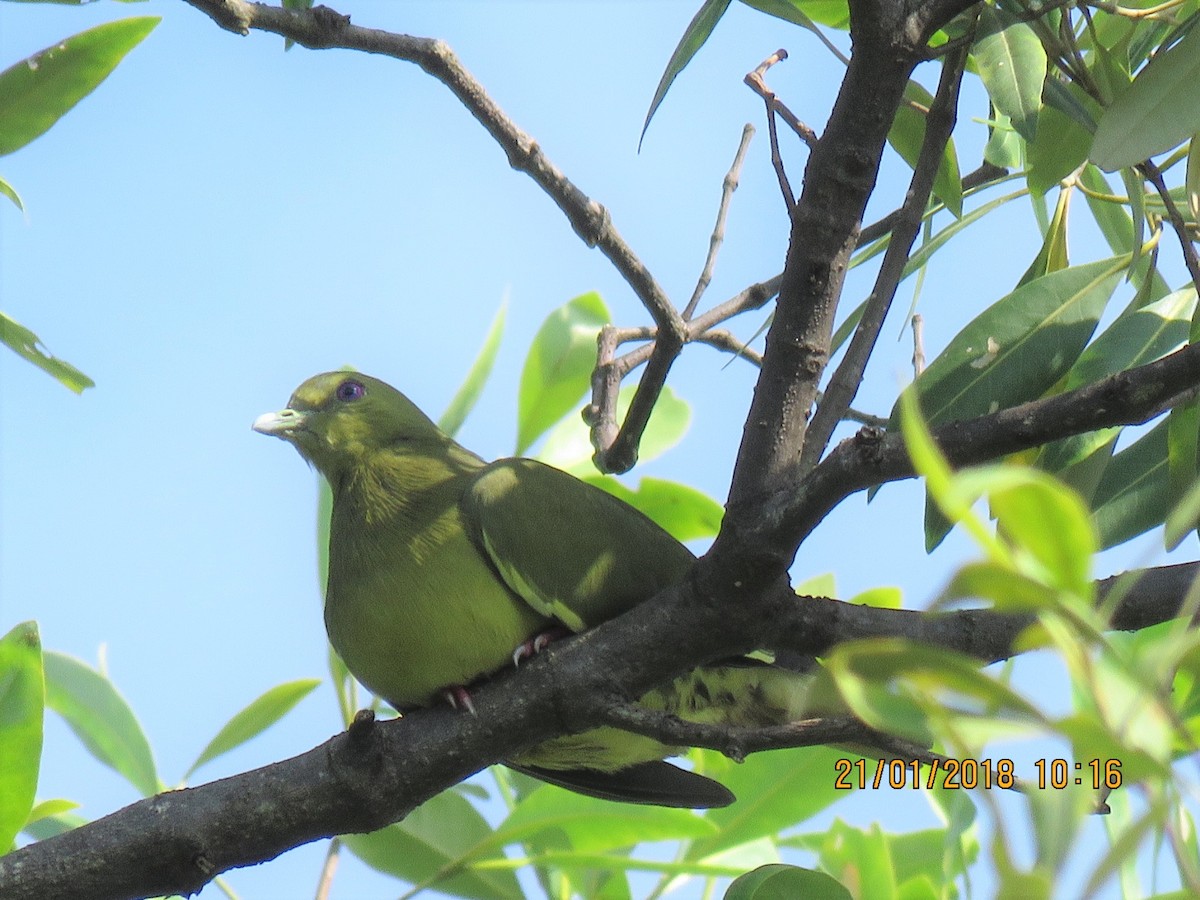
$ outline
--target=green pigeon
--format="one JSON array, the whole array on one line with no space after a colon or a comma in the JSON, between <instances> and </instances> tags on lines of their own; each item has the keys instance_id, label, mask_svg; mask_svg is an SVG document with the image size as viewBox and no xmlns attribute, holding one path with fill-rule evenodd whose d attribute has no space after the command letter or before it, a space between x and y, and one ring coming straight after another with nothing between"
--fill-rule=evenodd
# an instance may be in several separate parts
<instances>
[{"instance_id":1,"label":"green pigeon","mask_svg":"<svg viewBox=\"0 0 1200 900\"><path fill-rule=\"evenodd\" d=\"M632 506L564 472L528 458L510 458L488 463L447 436L403 394L378 379L343 371L318 375L300 385L283 411L261 415L252 427L287 441L329 481L333 495L324 614L329 640L358 681L402 712L449 701L470 708L469 686L537 650L556 635L580 632L618 615L681 579L696 559L688 549ZM615 728L603 727L546 741L506 763L522 772L584 794L625 802L696 808L725 806L735 799L722 784L663 761L682 749ZM701 667L639 698L642 705L697 722L755 727L792 721L803 707L803 681L796 673L746 657Z\"/></svg>"}]
</instances>

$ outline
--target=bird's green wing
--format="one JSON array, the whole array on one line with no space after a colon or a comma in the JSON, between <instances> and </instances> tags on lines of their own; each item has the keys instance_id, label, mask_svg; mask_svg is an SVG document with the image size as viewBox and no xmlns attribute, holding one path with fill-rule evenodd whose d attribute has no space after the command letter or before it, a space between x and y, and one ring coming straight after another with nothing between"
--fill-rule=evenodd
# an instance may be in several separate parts
<instances>
[{"instance_id":1,"label":"bird's green wing","mask_svg":"<svg viewBox=\"0 0 1200 900\"><path fill-rule=\"evenodd\" d=\"M572 631L580 632L621 613L681 579L694 560L692 553L647 517L624 502L564 472L529 459L503 459L482 468L463 498L463 512L474 539L508 587L539 613L556 618Z\"/></svg>"}]
</instances>

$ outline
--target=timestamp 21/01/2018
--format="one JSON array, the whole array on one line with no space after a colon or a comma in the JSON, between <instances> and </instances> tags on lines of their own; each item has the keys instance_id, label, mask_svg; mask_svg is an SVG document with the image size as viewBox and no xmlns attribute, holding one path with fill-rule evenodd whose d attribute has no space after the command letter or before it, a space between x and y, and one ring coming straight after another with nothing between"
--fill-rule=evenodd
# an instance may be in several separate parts
<instances>
[{"instance_id":1,"label":"timestamp 21/01/2018","mask_svg":"<svg viewBox=\"0 0 1200 900\"><path fill-rule=\"evenodd\" d=\"M1095 790L1119 788L1122 784L1121 761L1116 759L1092 759L1082 763L1059 758L1034 760L1035 779L1021 779L1016 776L1014 762L1007 758L977 760L971 759L935 758L928 762L901 759L875 760L841 758L835 761L835 788L845 790L888 787L893 789L943 786L948 789L1002 788L1009 789L1021 786L1060 790L1072 786L1088 786ZM926 769L923 777L922 766Z\"/></svg>"}]
</instances>

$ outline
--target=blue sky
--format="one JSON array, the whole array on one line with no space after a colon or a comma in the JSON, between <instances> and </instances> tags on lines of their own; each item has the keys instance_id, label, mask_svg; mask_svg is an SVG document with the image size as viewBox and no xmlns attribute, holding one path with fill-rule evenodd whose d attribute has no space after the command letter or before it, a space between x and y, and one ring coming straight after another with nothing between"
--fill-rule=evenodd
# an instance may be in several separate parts
<instances>
[{"instance_id":1,"label":"blue sky","mask_svg":"<svg viewBox=\"0 0 1200 900\"><path fill-rule=\"evenodd\" d=\"M348 364L398 385L435 417L452 397L503 298L508 297L508 326L493 380L459 438L485 457L513 452L517 382L525 351L543 317L575 295L598 289L621 324L642 325L648 318L600 254L579 242L553 203L522 175L442 86L409 64L342 51L310 52L268 35L234 36L183 3L153 2L76 7L0 4L0 67L104 20L158 14L164 20L99 89L44 136L0 162L0 174L22 193L28 213L0 203L0 306L98 384L79 398L6 351L0 354L0 631L36 618L46 646L95 662L100 655L149 733L163 777L171 783L232 713L273 684L326 672L314 546L314 479L294 453L248 428L258 413L282 407L294 387L311 374ZM697 6L695 2L361 2L338 6L359 24L445 39L506 111L586 193L608 206L615 225L682 306L702 266L723 179L746 121L759 127L730 214L728 234L706 302L716 303L782 268L786 216L769 160L761 101L742 85L742 76L781 45L792 57L769 73L771 87L819 132L835 93L840 68L811 34L734 4L721 28L671 90L637 153L642 120L666 60ZM906 483L844 504L799 552L797 580L832 570L843 598L877 585L899 584L913 607L928 602L969 547L956 534L931 558L922 553L920 488ZM1027 203L1007 207L979 237L960 237L931 269L921 300L930 355L1023 272L1039 244ZM755 372L697 346L673 369L672 384L693 406L692 432L678 448L638 471L688 482L723 500ZM40 795L73 797L95 818L137 798L50 718ZM339 727L332 693L323 687L269 734L197 773L201 782L307 750ZM885 415L908 372L911 347L902 326L911 284L902 293L857 406ZM323 847L311 846L230 878L244 897L303 896L313 889ZM933 822L923 810L863 795L835 810L853 822L899 829ZM346 859L334 897L393 896L395 885ZM1158 538L1150 536L1100 560L1101 574L1163 559ZM890 152L870 218L901 202L908 169ZM976 165L985 133L964 111L958 146L964 172ZM1073 261L1109 255L1084 228L1072 233ZM800 184L805 153L785 135L791 183ZM762 321L757 313L733 325L746 338ZM854 272L848 292L857 304L868 283ZM969 113L985 114L982 96L968 92Z\"/></svg>"}]
</instances>

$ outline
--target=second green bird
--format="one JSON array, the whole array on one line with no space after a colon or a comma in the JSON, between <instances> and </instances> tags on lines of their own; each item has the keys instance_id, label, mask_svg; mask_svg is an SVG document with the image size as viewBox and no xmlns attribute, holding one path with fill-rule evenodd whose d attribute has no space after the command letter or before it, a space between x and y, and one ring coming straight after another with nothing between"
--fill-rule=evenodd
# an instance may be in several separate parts
<instances>
[{"instance_id":1,"label":"second green bird","mask_svg":"<svg viewBox=\"0 0 1200 900\"><path fill-rule=\"evenodd\" d=\"M288 441L329 480L333 493L324 617L330 641L357 680L401 711L466 697L465 687L509 664L517 650L540 635L562 629L577 633L616 616L682 578L695 559L689 550L634 508L571 475L529 459L516 458L487 463L446 435L403 394L377 379L356 373L336 372L314 376L296 389L286 409L258 417L253 429ZM734 796L721 784L661 761L681 749L614 728L602 728L542 743L508 764L539 778L593 796L636 803L699 808L728 805ZM641 697L641 704L694 721L748 726L783 723L797 716L803 702L803 680L792 672L746 659L703 667Z\"/></svg>"}]
</instances>

